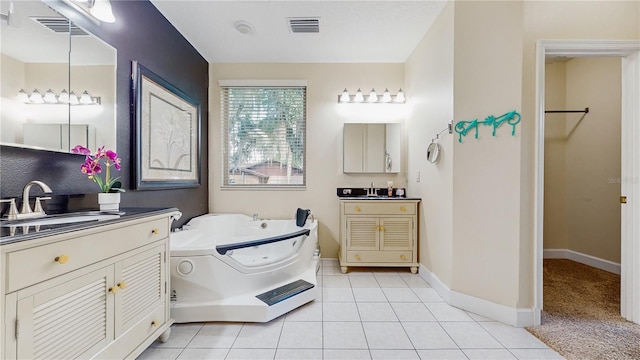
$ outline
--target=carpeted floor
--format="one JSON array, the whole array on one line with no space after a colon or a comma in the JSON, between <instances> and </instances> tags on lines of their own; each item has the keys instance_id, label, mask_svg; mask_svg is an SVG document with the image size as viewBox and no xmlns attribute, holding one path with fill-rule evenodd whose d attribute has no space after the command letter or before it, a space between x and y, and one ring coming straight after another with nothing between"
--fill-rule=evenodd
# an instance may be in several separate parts
<instances>
[{"instance_id":1,"label":"carpeted floor","mask_svg":"<svg viewBox=\"0 0 640 360\"><path fill-rule=\"evenodd\" d=\"M603 359L640 359L640 325L627 321L620 316L620 276L568 260L560 259L545 259L543 266L543 295L544 301L541 325L526 329L568 360Z\"/></svg>"}]
</instances>

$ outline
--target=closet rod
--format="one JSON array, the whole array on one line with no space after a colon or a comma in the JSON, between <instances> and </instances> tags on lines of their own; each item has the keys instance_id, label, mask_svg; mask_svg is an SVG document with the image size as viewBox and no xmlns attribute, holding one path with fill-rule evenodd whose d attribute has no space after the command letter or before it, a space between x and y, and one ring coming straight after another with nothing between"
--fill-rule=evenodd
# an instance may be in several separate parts
<instances>
[{"instance_id":1,"label":"closet rod","mask_svg":"<svg viewBox=\"0 0 640 360\"><path fill-rule=\"evenodd\" d=\"M585 114L589 113L589 108L587 107L583 110L548 110L544 112L547 113L585 113Z\"/></svg>"}]
</instances>

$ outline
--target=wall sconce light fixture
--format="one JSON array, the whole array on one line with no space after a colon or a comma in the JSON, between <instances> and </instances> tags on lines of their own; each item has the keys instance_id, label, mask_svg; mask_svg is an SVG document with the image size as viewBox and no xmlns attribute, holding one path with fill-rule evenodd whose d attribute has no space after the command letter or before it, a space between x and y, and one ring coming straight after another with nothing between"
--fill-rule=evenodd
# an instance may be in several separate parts
<instances>
[{"instance_id":1,"label":"wall sconce light fixture","mask_svg":"<svg viewBox=\"0 0 640 360\"><path fill-rule=\"evenodd\" d=\"M89 92L85 90L80 98L72 90L69 94L64 88L58 96L50 89L45 92L44 97L38 89L35 89L30 95L22 88L18 93L17 100L26 104L59 104L82 105L101 105L101 98L92 96Z\"/></svg>"},{"instance_id":2,"label":"wall sconce light fixture","mask_svg":"<svg viewBox=\"0 0 640 360\"><path fill-rule=\"evenodd\" d=\"M396 95L392 95L387 88L382 95L383 96L378 96L375 90L376 89L372 89L366 99L366 103L380 103L401 104L405 102L405 97L401 88ZM361 103L365 102L365 98L360 88L356 92L354 96L350 95L346 87L343 92L338 96L338 103Z\"/></svg>"},{"instance_id":3,"label":"wall sconce light fixture","mask_svg":"<svg viewBox=\"0 0 640 360\"><path fill-rule=\"evenodd\" d=\"M95 22L96 20L102 22L110 23L114 23L116 20L112 11L111 4L109 0L62 0L68 5L82 13L90 19Z\"/></svg>"}]
</instances>

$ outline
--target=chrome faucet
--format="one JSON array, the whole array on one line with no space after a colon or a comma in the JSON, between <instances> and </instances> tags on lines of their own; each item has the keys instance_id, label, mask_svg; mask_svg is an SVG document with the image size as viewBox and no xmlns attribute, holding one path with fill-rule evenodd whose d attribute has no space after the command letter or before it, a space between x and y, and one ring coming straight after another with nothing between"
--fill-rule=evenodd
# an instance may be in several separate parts
<instances>
[{"instance_id":1,"label":"chrome faucet","mask_svg":"<svg viewBox=\"0 0 640 360\"><path fill-rule=\"evenodd\" d=\"M377 196L377 192L376 191L374 182L371 182L371 185L369 189L367 189L367 196Z\"/></svg>"},{"instance_id":2,"label":"chrome faucet","mask_svg":"<svg viewBox=\"0 0 640 360\"><path fill-rule=\"evenodd\" d=\"M258 219L258 213L254 213L252 219L254 220L252 221L257 221Z\"/></svg>"},{"instance_id":3,"label":"chrome faucet","mask_svg":"<svg viewBox=\"0 0 640 360\"><path fill-rule=\"evenodd\" d=\"M28 218L41 217L47 215L41 205L41 200L49 199L52 197L36 197L33 211L29 203L29 196L30 190L33 185L38 185L42 189L45 194L50 194L52 191L50 187L41 181L34 180L26 184L23 190L23 194L22 198L23 200L21 209L20 213L16 215L16 219Z\"/></svg>"}]
</instances>

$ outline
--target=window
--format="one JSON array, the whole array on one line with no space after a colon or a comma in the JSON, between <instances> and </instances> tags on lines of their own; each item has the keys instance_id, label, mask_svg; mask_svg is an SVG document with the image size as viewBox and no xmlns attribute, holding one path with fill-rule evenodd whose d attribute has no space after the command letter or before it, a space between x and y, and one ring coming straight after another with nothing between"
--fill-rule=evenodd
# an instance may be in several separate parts
<instances>
[{"instance_id":1,"label":"window","mask_svg":"<svg viewBox=\"0 0 640 360\"><path fill-rule=\"evenodd\" d=\"M241 86L225 85L221 83L221 105L223 160L223 187L295 187L304 187L306 183L305 168L306 106L306 86Z\"/></svg>"}]
</instances>

